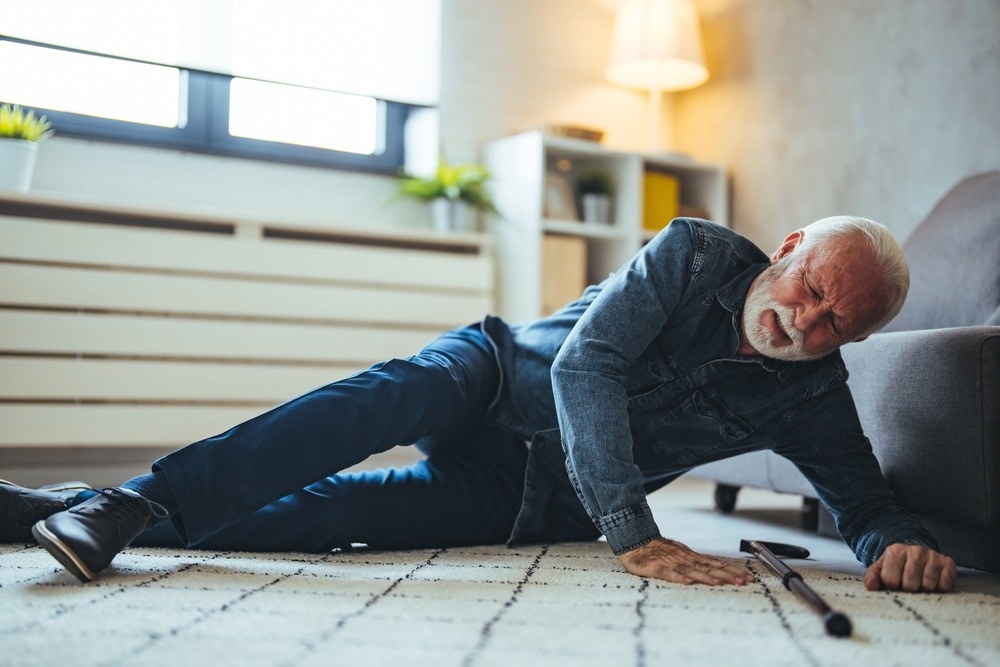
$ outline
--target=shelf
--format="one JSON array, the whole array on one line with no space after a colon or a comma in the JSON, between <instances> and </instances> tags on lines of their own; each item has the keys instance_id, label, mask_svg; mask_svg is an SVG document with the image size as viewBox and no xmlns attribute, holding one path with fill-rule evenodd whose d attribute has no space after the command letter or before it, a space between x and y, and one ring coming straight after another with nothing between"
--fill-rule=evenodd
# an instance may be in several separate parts
<instances>
[{"instance_id":1,"label":"shelf","mask_svg":"<svg viewBox=\"0 0 1000 667\"><path fill-rule=\"evenodd\" d=\"M545 136L544 141L547 149L563 154L572 155L576 155L585 157L590 156L602 158L624 157L628 154L609 150L597 143L580 139L576 139L561 137Z\"/></svg>"},{"instance_id":2,"label":"shelf","mask_svg":"<svg viewBox=\"0 0 1000 667\"><path fill-rule=\"evenodd\" d=\"M666 219L695 210L717 223L728 226L728 185L725 170L719 165L700 163L685 155L627 152L607 149L596 143L529 132L503 138L489 144L483 155L494 179L491 183L496 204L502 216L491 224L498 261L498 314L512 322L524 322L551 312L568 295L581 293L586 284L599 282L628 262L657 232L644 228L644 211L648 210ZM613 183L612 223L594 224L566 218L567 212L547 218L546 211L566 211L575 207L561 204L571 196L574 180L589 170L605 171ZM676 205L659 208L645 177L647 171L660 172L676 179L676 194L666 200Z\"/></svg>"},{"instance_id":3,"label":"shelf","mask_svg":"<svg viewBox=\"0 0 1000 667\"><path fill-rule=\"evenodd\" d=\"M621 229L611 225L587 223L573 220L561 220L545 219L542 223L543 232L565 235L603 239L617 239L621 240L627 237L626 233Z\"/></svg>"}]
</instances>

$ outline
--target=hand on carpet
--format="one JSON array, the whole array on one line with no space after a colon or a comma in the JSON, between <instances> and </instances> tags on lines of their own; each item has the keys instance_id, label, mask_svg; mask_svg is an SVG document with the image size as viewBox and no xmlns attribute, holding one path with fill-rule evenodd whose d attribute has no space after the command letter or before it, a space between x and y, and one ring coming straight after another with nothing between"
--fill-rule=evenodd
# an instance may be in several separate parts
<instances>
[{"instance_id":1,"label":"hand on carpet","mask_svg":"<svg viewBox=\"0 0 1000 667\"><path fill-rule=\"evenodd\" d=\"M743 585L755 581L753 575L743 567L723 562L718 558L697 553L678 542L661 538L657 538L651 542L620 555L619 560L628 572L635 575L660 579L675 583L688 584L699 583L713 586L726 584Z\"/></svg>"},{"instance_id":2,"label":"hand on carpet","mask_svg":"<svg viewBox=\"0 0 1000 667\"><path fill-rule=\"evenodd\" d=\"M889 546L878 560L867 569L864 580L865 587L872 592L882 587L892 590L939 592L947 592L952 589L957 573L956 565L953 559L938 552L920 545L896 543Z\"/></svg>"}]
</instances>

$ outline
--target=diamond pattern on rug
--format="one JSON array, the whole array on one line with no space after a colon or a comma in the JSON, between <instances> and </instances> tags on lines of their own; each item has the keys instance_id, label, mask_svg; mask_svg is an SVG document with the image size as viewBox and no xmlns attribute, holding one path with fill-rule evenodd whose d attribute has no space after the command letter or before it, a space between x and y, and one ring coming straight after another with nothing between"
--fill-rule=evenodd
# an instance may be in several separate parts
<instances>
[{"instance_id":1,"label":"diamond pattern on rug","mask_svg":"<svg viewBox=\"0 0 1000 667\"><path fill-rule=\"evenodd\" d=\"M227 664L297 665L338 660L338 664L467 666L512 665L768 665L1000 665L1000 598L970 592L939 595L865 591L859 577L812 569L797 570L832 607L850 616L856 632L849 640L827 637L818 618L757 561L743 560L759 575L757 583L743 587L689 587L642 579L625 573L604 542L511 548L499 546L388 552L361 549L320 554L277 554L129 549L95 582L82 586L40 549L0 545L0 605L5 623L0 627L0 664L177 665Z\"/></svg>"}]
</instances>

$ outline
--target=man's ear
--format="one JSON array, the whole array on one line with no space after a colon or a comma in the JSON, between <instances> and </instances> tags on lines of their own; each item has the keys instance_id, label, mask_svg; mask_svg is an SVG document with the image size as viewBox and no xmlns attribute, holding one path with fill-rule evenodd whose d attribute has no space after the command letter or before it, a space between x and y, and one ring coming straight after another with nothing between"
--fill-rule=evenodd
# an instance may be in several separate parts
<instances>
[{"instance_id":1,"label":"man's ear","mask_svg":"<svg viewBox=\"0 0 1000 667\"><path fill-rule=\"evenodd\" d=\"M771 264L774 264L785 256L791 253L802 241L804 237L804 230L796 230L787 236L779 247L771 257Z\"/></svg>"}]
</instances>

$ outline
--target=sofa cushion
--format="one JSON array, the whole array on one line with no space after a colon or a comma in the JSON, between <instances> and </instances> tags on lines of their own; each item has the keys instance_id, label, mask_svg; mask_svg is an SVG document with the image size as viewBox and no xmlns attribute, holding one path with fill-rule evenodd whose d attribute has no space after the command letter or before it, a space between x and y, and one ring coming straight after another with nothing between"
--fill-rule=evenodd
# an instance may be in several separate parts
<instances>
[{"instance_id":1,"label":"sofa cushion","mask_svg":"<svg viewBox=\"0 0 1000 667\"><path fill-rule=\"evenodd\" d=\"M904 244L905 253L910 266L911 284L909 295L900 313L883 331L895 331L984 325L994 316L1000 305L1000 196L1000 171L992 171L967 178L954 187L935 207Z\"/></svg>"}]
</instances>

